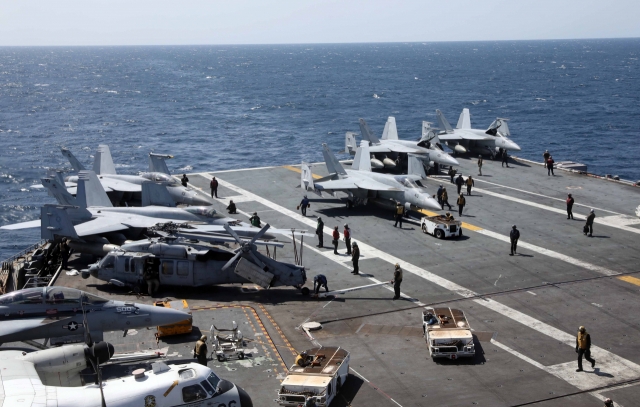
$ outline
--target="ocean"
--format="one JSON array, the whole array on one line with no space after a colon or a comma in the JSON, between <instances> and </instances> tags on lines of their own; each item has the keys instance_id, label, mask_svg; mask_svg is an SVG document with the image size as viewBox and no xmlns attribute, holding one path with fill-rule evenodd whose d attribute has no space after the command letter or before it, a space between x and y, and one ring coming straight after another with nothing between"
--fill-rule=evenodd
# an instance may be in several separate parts
<instances>
[{"instance_id":1,"label":"ocean","mask_svg":"<svg viewBox=\"0 0 640 407\"><path fill-rule=\"evenodd\" d=\"M108 144L119 172L132 174L146 169L149 151L176 155L167 165L176 173L277 165L322 160L321 143L327 142L335 152L344 149L344 132L358 130L358 118L363 117L379 136L388 115L395 115L400 139L419 139L423 119L435 122L435 109L440 109L454 126L463 107L470 108L473 128L487 128L496 117L508 117L512 138L522 149L518 156L538 160L547 148L557 161L570 160L588 164L590 173L619 175L623 179L640 180L640 82L638 78L640 39L611 39L603 40L574 40L430 43L143 47L0 47L0 225L38 218L41 204L54 202L44 191L31 188L50 168L71 169L60 153L60 146L68 147L89 167L98 144ZM1 260L39 240L39 230L0 231L0 256Z\"/></svg>"}]
</instances>

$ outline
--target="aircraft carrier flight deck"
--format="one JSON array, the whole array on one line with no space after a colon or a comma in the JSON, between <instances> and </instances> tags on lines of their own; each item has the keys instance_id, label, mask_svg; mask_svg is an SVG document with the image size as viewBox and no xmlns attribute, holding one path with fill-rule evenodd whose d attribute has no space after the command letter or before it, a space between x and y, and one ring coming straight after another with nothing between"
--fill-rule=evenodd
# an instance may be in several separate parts
<instances>
[{"instance_id":1,"label":"aircraft carrier flight deck","mask_svg":"<svg viewBox=\"0 0 640 407\"><path fill-rule=\"evenodd\" d=\"M394 227L393 209L370 205L347 208L343 200L306 192L311 202L305 218L296 208L305 193L300 187L300 165L188 174L190 184L209 194L209 180L215 175L219 182L217 209L222 214L231 199L238 205L238 219L245 221L256 211L263 222L281 229L296 228L315 233L318 216L325 222L324 248L318 248L316 238L305 237L303 250L284 237L285 247L277 250L277 259L293 262L301 253L307 276L306 287L312 287L314 275L325 274L330 291L392 280L396 262L404 270L400 300L393 300L393 286L387 285L317 300L292 287L262 289L253 285L232 285L198 288L160 287L160 298L187 299L194 318L194 333L155 341L152 330L104 335L119 350L166 349L168 360L191 359L194 342L213 325L229 327L236 320L247 341L247 357L220 362L211 358L208 365L222 377L246 389L255 406L276 406L278 388L297 352L317 346L338 346L351 353L350 376L331 406L600 406L608 396L619 406L638 406L640 383L640 219L633 214L640 201L640 188L565 171L549 177L543 166L515 158L506 169L497 161L486 160L479 177L475 159L460 158L459 172L476 180L461 218L455 204L456 188L447 175L430 176L425 184L432 195L441 183L448 189L454 217L462 221L463 234L460 238L438 239L421 231L420 218L432 212L411 212L400 228ZM453 307L464 311L474 334L475 358L432 360L422 332L422 311L426 306ZM56 283L115 298L149 303L153 300L92 278L85 279L62 272ZM341 233L346 222L361 250L360 275L354 275L344 242L340 240L337 256L333 251L330 233L336 225ZM580 325L585 326L591 336L595 369L586 362L584 372L576 372L575 336ZM515 223L521 234L516 255L510 256L509 232ZM596 214L593 237L584 236L582 229L591 207ZM569 192L575 197L574 220L567 219L564 202ZM310 321L321 323L322 329L307 332L301 325ZM324 163L310 167L316 177L327 175ZM107 376L127 371L127 366L104 368ZM82 268L78 259L71 259L70 268Z\"/></svg>"}]
</instances>

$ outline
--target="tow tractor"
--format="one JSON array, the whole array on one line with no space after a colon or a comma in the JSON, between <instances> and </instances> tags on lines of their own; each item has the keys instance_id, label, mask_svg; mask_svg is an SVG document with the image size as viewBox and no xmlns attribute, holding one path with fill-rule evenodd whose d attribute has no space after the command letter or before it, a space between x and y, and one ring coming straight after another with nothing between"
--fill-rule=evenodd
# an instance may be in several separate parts
<instances>
[{"instance_id":1,"label":"tow tractor","mask_svg":"<svg viewBox=\"0 0 640 407\"><path fill-rule=\"evenodd\" d=\"M286 378L282 381L277 400L280 405L294 407L312 405L310 406L324 407L329 406L338 393L348 377L350 353L339 347L320 347L307 350L308 360L307 364L303 367L296 364L290 367Z\"/></svg>"},{"instance_id":2,"label":"tow tractor","mask_svg":"<svg viewBox=\"0 0 640 407\"><path fill-rule=\"evenodd\" d=\"M440 239L451 237L458 237L462 236L461 221L453 220L447 220L444 215L433 216L423 217L421 220L421 229L426 234L431 234L437 238Z\"/></svg>"},{"instance_id":3,"label":"tow tractor","mask_svg":"<svg viewBox=\"0 0 640 407\"><path fill-rule=\"evenodd\" d=\"M475 354L475 348L472 333L463 311L458 309L444 308L427 308L422 315L424 336L429 348L430 356L435 359L437 357L445 357L451 359L456 359L459 357L473 357Z\"/></svg>"},{"instance_id":4,"label":"tow tractor","mask_svg":"<svg viewBox=\"0 0 640 407\"><path fill-rule=\"evenodd\" d=\"M188 319L171 325L157 327L157 331L155 335L156 339L157 343L161 337L192 333L192 316ZM168 299L156 301L152 304L155 306L177 309L186 311L190 316L189 306L186 300L177 300L171 301Z\"/></svg>"}]
</instances>

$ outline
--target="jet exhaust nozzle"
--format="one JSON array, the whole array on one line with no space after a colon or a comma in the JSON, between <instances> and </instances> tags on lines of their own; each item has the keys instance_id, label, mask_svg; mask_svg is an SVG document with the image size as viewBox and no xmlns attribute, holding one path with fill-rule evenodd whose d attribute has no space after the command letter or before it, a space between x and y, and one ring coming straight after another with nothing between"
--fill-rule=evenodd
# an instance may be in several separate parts
<instances>
[{"instance_id":1,"label":"jet exhaust nozzle","mask_svg":"<svg viewBox=\"0 0 640 407\"><path fill-rule=\"evenodd\" d=\"M92 346L85 348L85 357L89 363L93 362L97 365L105 362L109 360L113 356L114 352L114 346L107 342L102 341L94 343Z\"/></svg>"}]
</instances>

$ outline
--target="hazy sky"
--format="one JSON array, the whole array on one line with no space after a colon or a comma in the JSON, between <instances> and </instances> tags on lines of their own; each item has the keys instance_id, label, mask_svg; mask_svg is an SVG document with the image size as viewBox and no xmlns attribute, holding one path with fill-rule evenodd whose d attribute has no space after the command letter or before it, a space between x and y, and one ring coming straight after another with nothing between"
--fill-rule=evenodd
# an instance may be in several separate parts
<instances>
[{"instance_id":1,"label":"hazy sky","mask_svg":"<svg viewBox=\"0 0 640 407\"><path fill-rule=\"evenodd\" d=\"M511 0L409 0L405 1L363 0L223 0L0 0L0 45L125 45L313 43L458 41L483 40L640 37L640 1L636 0Z\"/></svg>"}]
</instances>

